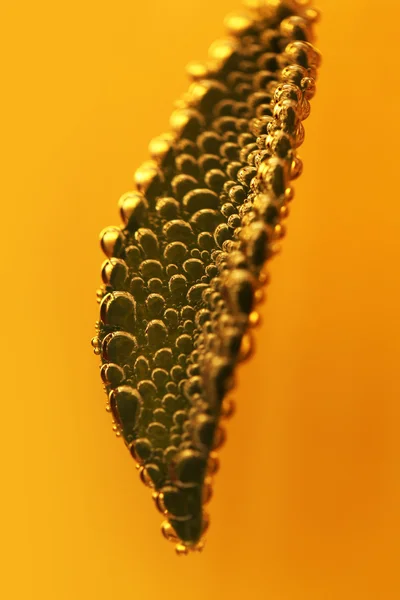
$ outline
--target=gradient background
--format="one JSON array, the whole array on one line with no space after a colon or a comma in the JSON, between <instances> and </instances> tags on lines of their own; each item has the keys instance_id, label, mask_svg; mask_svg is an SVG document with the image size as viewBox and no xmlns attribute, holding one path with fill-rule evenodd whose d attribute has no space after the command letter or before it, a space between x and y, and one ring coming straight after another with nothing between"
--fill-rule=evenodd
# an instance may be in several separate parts
<instances>
[{"instance_id":1,"label":"gradient background","mask_svg":"<svg viewBox=\"0 0 400 600\"><path fill-rule=\"evenodd\" d=\"M273 283L262 311L263 327L258 332L258 353L240 372L237 415L230 425L211 509L212 523L205 553L179 559L159 533L160 520L125 448L112 434L98 372L98 361L89 346L98 312L94 294L101 279L98 233L105 225L118 224L117 199L132 186L132 172L146 156L149 138L165 130L174 100L186 89L185 63L206 56L207 45L223 33L222 17L239 5L233 0L172 0L95 2L91 0L61 2L8 0L1 10L2 141L1 210L2 241L1 280L2 452L0 593L4 599L100 600L121 597L151 600L159 598L305 600L392 600L400 597L400 391L398 362L400 347L400 209L397 192L400 84L398 46L400 7L397 0L362 0L319 0L325 18L317 31L324 62L302 150L306 171L298 183L283 254L272 266Z\"/></svg>"}]
</instances>

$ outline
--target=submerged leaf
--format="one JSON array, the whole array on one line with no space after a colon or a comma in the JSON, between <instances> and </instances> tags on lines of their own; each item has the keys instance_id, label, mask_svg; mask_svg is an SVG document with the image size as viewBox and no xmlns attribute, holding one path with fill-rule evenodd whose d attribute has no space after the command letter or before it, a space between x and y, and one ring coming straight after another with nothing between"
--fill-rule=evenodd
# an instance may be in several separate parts
<instances>
[{"instance_id":1,"label":"submerged leaf","mask_svg":"<svg viewBox=\"0 0 400 600\"><path fill-rule=\"evenodd\" d=\"M236 365L250 355L253 347L248 329L259 321L255 309L262 296L261 287L266 281L265 262L277 253L277 241L285 234L281 220L288 215L287 204L294 195L289 182L301 173L301 163L295 152L305 137L301 121L309 115L309 100L314 94L319 55L310 42L316 11L295 0L248 0L252 13L227 17L226 24L232 37L213 43L208 64L191 63L188 70L194 82L171 117L172 134L161 135L150 143L151 160L135 172L136 190L123 194L119 204L123 226L104 229L100 243L108 259L102 267L103 288L99 291L100 313L97 336L92 342L102 361L101 375L109 398L108 407L114 418L114 429L121 435L139 465L142 480L155 489L155 503L168 520L163 526L164 536L178 542L179 553L198 547L209 520L202 509L211 495L211 477L218 467L214 449L223 443L224 434L219 421L233 411L227 395L233 385Z\"/></svg>"}]
</instances>

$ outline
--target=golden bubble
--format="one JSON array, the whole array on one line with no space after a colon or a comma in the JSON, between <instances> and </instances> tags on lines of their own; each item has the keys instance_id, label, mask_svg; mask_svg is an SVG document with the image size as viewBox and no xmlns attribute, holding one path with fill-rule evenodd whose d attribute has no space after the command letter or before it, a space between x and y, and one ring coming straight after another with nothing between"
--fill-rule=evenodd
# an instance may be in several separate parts
<instances>
[{"instance_id":1,"label":"golden bubble","mask_svg":"<svg viewBox=\"0 0 400 600\"><path fill-rule=\"evenodd\" d=\"M288 202L292 201L295 195L294 188L290 186L291 187L286 188L285 193L285 201Z\"/></svg>"},{"instance_id":2,"label":"golden bubble","mask_svg":"<svg viewBox=\"0 0 400 600\"><path fill-rule=\"evenodd\" d=\"M260 325L260 321L261 321L260 315L257 311L253 311L249 316L249 323L250 327L256 327Z\"/></svg>"},{"instance_id":3,"label":"golden bubble","mask_svg":"<svg viewBox=\"0 0 400 600\"><path fill-rule=\"evenodd\" d=\"M254 346L253 339L250 333L245 333L242 338L241 344L239 352L239 362L244 362L248 360L252 355L254 350Z\"/></svg>"},{"instance_id":4,"label":"golden bubble","mask_svg":"<svg viewBox=\"0 0 400 600\"><path fill-rule=\"evenodd\" d=\"M255 291L254 296L256 304L260 304L264 302L265 300L265 293L263 289L260 288Z\"/></svg>"},{"instance_id":5,"label":"golden bubble","mask_svg":"<svg viewBox=\"0 0 400 600\"><path fill-rule=\"evenodd\" d=\"M301 104L301 108L300 117L302 121L306 120L309 116L310 115L311 107L307 97L304 96L304 97Z\"/></svg>"},{"instance_id":6,"label":"golden bubble","mask_svg":"<svg viewBox=\"0 0 400 600\"><path fill-rule=\"evenodd\" d=\"M101 286L101 287L97 289L96 294L97 303L100 304L106 292L105 286Z\"/></svg>"},{"instance_id":7,"label":"golden bubble","mask_svg":"<svg viewBox=\"0 0 400 600\"><path fill-rule=\"evenodd\" d=\"M157 164L153 161L146 161L135 171L134 176L134 181L137 187L140 192L145 193L153 182L155 178L159 175Z\"/></svg>"},{"instance_id":8,"label":"golden bubble","mask_svg":"<svg viewBox=\"0 0 400 600\"><path fill-rule=\"evenodd\" d=\"M139 470L139 475L141 480L147 487L154 488L154 484L150 477L149 476L146 467L140 467Z\"/></svg>"},{"instance_id":9,"label":"golden bubble","mask_svg":"<svg viewBox=\"0 0 400 600\"><path fill-rule=\"evenodd\" d=\"M217 62L220 67L223 67L230 57L234 54L237 49L237 41L233 39L223 39L217 40L210 46L209 51L209 57Z\"/></svg>"},{"instance_id":10,"label":"golden bubble","mask_svg":"<svg viewBox=\"0 0 400 600\"><path fill-rule=\"evenodd\" d=\"M99 338L97 337L93 337L91 341L91 345L95 348L97 348L98 347L100 342L99 343Z\"/></svg>"},{"instance_id":11,"label":"golden bubble","mask_svg":"<svg viewBox=\"0 0 400 600\"><path fill-rule=\"evenodd\" d=\"M178 135L180 135L193 117L203 122L204 120L203 116L199 113L192 110L188 108L179 108L173 112L170 118L170 125L172 130Z\"/></svg>"},{"instance_id":12,"label":"golden bubble","mask_svg":"<svg viewBox=\"0 0 400 600\"><path fill-rule=\"evenodd\" d=\"M190 101L188 101L187 93L183 93L180 98L175 101L174 101L173 105L176 110L182 110L190 108Z\"/></svg>"},{"instance_id":13,"label":"golden bubble","mask_svg":"<svg viewBox=\"0 0 400 600\"><path fill-rule=\"evenodd\" d=\"M177 542L180 540L179 539L174 529L169 521L166 520L162 522L161 526L161 530L164 537L169 541L173 542Z\"/></svg>"},{"instance_id":14,"label":"golden bubble","mask_svg":"<svg viewBox=\"0 0 400 600\"><path fill-rule=\"evenodd\" d=\"M204 535L208 529L209 528L210 520L209 514L207 512L203 512L203 525L202 534Z\"/></svg>"},{"instance_id":15,"label":"golden bubble","mask_svg":"<svg viewBox=\"0 0 400 600\"><path fill-rule=\"evenodd\" d=\"M184 110L178 109L172 113L170 120L170 124L173 131L177 133L181 132L187 124L190 118L188 112Z\"/></svg>"},{"instance_id":16,"label":"golden bubble","mask_svg":"<svg viewBox=\"0 0 400 600\"><path fill-rule=\"evenodd\" d=\"M292 161L291 163L290 170L290 179L295 179L299 177L302 173L303 169L303 163L299 156L295 156Z\"/></svg>"},{"instance_id":17,"label":"golden bubble","mask_svg":"<svg viewBox=\"0 0 400 600\"><path fill-rule=\"evenodd\" d=\"M293 36L297 28L300 28L307 33L305 34L308 40L312 35L310 23L305 19L297 15L293 15L283 20L280 25L280 33L285 37L289 38Z\"/></svg>"},{"instance_id":18,"label":"golden bubble","mask_svg":"<svg viewBox=\"0 0 400 600\"><path fill-rule=\"evenodd\" d=\"M113 257L114 250L117 243L122 237L122 233L120 228L116 226L111 226L103 229L100 234L100 240L101 248L105 255L109 258Z\"/></svg>"},{"instance_id":19,"label":"golden bubble","mask_svg":"<svg viewBox=\"0 0 400 600\"><path fill-rule=\"evenodd\" d=\"M307 7L311 2L311 0L291 0L295 3L294 4L300 7Z\"/></svg>"},{"instance_id":20,"label":"golden bubble","mask_svg":"<svg viewBox=\"0 0 400 600\"><path fill-rule=\"evenodd\" d=\"M306 99L309 100L313 98L315 94L316 90L316 82L314 78L310 77L304 77L301 81L300 85Z\"/></svg>"},{"instance_id":21,"label":"golden bubble","mask_svg":"<svg viewBox=\"0 0 400 600\"><path fill-rule=\"evenodd\" d=\"M296 132L294 138L295 141L294 146L296 148L300 147L303 143L305 138L305 130L303 124L300 122L296 130Z\"/></svg>"},{"instance_id":22,"label":"golden bubble","mask_svg":"<svg viewBox=\"0 0 400 600\"><path fill-rule=\"evenodd\" d=\"M188 547L185 545L181 543L180 543L175 546L176 553L179 557L180 556L188 555L189 551Z\"/></svg>"},{"instance_id":23,"label":"golden bubble","mask_svg":"<svg viewBox=\"0 0 400 600\"><path fill-rule=\"evenodd\" d=\"M265 18L272 17L281 4L281 0L242 0L245 7L258 14L258 16Z\"/></svg>"},{"instance_id":24,"label":"golden bubble","mask_svg":"<svg viewBox=\"0 0 400 600\"><path fill-rule=\"evenodd\" d=\"M171 133L167 133L156 137L151 140L149 144L149 151L151 158L157 162L157 163L161 163L171 148L174 137Z\"/></svg>"},{"instance_id":25,"label":"golden bubble","mask_svg":"<svg viewBox=\"0 0 400 600\"><path fill-rule=\"evenodd\" d=\"M286 234L286 229L284 225L282 224L276 224L274 228L274 239L279 240L284 238Z\"/></svg>"},{"instance_id":26,"label":"golden bubble","mask_svg":"<svg viewBox=\"0 0 400 600\"><path fill-rule=\"evenodd\" d=\"M289 207L285 204L281 206L279 210L281 219L286 219L289 215Z\"/></svg>"},{"instance_id":27,"label":"golden bubble","mask_svg":"<svg viewBox=\"0 0 400 600\"><path fill-rule=\"evenodd\" d=\"M205 542L204 540L200 540L196 545L192 547L192 550L198 552L202 552L205 546Z\"/></svg>"},{"instance_id":28,"label":"golden bubble","mask_svg":"<svg viewBox=\"0 0 400 600\"><path fill-rule=\"evenodd\" d=\"M230 419L234 414L236 410L236 406L234 401L231 397L227 397L223 400L221 410L221 417L225 419Z\"/></svg>"},{"instance_id":29,"label":"golden bubble","mask_svg":"<svg viewBox=\"0 0 400 600\"><path fill-rule=\"evenodd\" d=\"M277 157L272 157L267 160L261 163L258 169L258 176L264 187L266 191L273 193L273 185L275 170L279 166L282 170L282 176L285 183L289 178L289 166L288 161L281 159ZM275 109L282 107L278 103L275 107Z\"/></svg>"},{"instance_id":30,"label":"golden bubble","mask_svg":"<svg viewBox=\"0 0 400 600\"><path fill-rule=\"evenodd\" d=\"M312 23L317 23L319 22L321 17L321 13L317 8L311 7L306 9L304 13L304 17Z\"/></svg>"},{"instance_id":31,"label":"golden bubble","mask_svg":"<svg viewBox=\"0 0 400 600\"><path fill-rule=\"evenodd\" d=\"M206 478L203 485L202 496L202 501L203 505L205 505L209 503L212 497L213 490L212 485L212 478L210 477L206 477Z\"/></svg>"},{"instance_id":32,"label":"golden bubble","mask_svg":"<svg viewBox=\"0 0 400 600\"><path fill-rule=\"evenodd\" d=\"M147 202L142 193L135 191L128 191L121 196L118 203L119 208L122 221L127 224L130 218L134 212L140 210L141 217L143 218L147 212L148 207Z\"/></svg>"},{"instance_id":33,"label":"golden bubble","mask_svg":"<svg viewBox=\"0 0 400 600\"><path fill-rule=\"evenodd\" d=\"M266 265L264 265L261 270L258 279L260 285L264 286L270 283L270 274Z\"/></svg>"},{"instance_id":34,"label":"golden bubble","mask_svg":"<svg viewBox=\"0 0 400 600\"><path fill-rule=\"evenodd\" d=\"M246 33L252 27L254 22L252 18L246 13L241 12L239 13L232 13L226 16L224 24L229 33L233 35L240 36Z\"/></svg>"},{"instance_id":35,"label":"golden bubble","mask_svg":"<svg viewBox=\"0 0 400 600\"><path fill-rule=\"evenodd\" d=\"M213 450L217 450L221 448L222 448L226 441L226 431L224 427L220 426L219 426L215 433L213 445Z\"/></svg>"},{"instance_id":36,"label":"golden bubble","mask_svg":"<svg viewBox=\"0 0 400 600\"><path fill-rule=\"evenodd\" d=\"M222 97L228 92L226 86L219 82L214 81L206 79L202 79L194 82L190 85L188 95L188 103L192 106L201 106L202 102L208 94L214 90L218 94Z\"/></svg>"},{"instance_id":37,"label":"golden bubble","mask_svg":"<svg viewBox=\"0 0 400 600\"><path fill-rule=\"evenodd\" d=\"M155 492L151 495L155 503L155 505L157 509L161 514L165 515L167 512L163 503L164 495L163 493Z\"/></svg>"},{"instance_id":38,"label":"golden bubble","mask_svg":"<svg viewBox=\"0 0 400 600\"><path fill-rule=\"evenodd\" d=\"M216 452L211 452L208 459L207 468L207 474L210 475L215 475L218 471L220 466L220 462L218 456Z\"/></svg>"},{"instance_id":39,"label":"golden bubble","mask_svg":"<svg viewBox=\"0 0 400 600\"><path fill-rule=\"evenodd\" d=\"M104 283L109 283L111 274L112 272L113 266L109 259L106 259L103 263L101 267L101 276Z\"/></svg>"},{"instance_id":40,"label":"golden bubble","mask_svg":"<svg viewBox=\"0 0 400 600\"><path fill-rule=\"evenodd\" d=\"M318 68L321 63L321 55L319 51L310 43L305 41L296 40L291 42L286 46L284 51L287 57L292 60L295 59L299 51L303 52L307 55L308 65L310 67Z\"/></svg>"},{"instance_id":41,"label":"golden bubble","mask_svg":"<svg viewBox=\"0 0 400 600\"><path fill-rule=\"evenodd\" d=\"M190 78L194 80L197 80L205 78L209 75L209 63L202 61L190 61L186 67L186 71Z\"/></svg>"},{"instance_id":42,"label":"golden bubble","mask_svg":"<svg viewBox=\"0 0 400 600\"><path fill-rule=\"evenodd\" d=\"M199 103L206 94L209 88L207 80L200 80L202 81L197 81L191 84L189 91L190 104L195 105Z\"/></svg>"},{"instance_id":43,"label":"golden bubble","mask_svg":"<svg viewBox=\"0 0 400 600\"><path fill-rule=\"evenodd\" d=\"M281 253L282 249L282 245L278 243L272 243L270 246L270 257L271 259L277 256Z\"/></svg>"}]
</instances>

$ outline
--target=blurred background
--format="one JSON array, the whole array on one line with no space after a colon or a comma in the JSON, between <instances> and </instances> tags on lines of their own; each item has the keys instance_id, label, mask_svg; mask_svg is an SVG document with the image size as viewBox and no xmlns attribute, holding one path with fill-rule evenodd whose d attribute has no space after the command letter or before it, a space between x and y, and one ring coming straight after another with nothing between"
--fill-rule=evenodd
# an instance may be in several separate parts
<instances>
[{"instance_id":1,"label":"blurred background","mask_svg":"<svg viewBox=\"0 0 400 600\"><path fill-rule=\"evenodd\" d=\"M265 598L269 600L391 600L400 597L400 389L398 364L400 347L400 211L397 188L400 82L398 51L399 4L393 0L319 0L324 19L318 27L318 44L324 59L301 152L306 171L298 182L283 253L272 266L272 284L262 310L263 324L257 333L257 354L240 372L236 416L230 423L210 510L212 521L204 554L178 558L159 532L160 519L127 451L111 430L111 421L105 410L97 358L89 345L97 315L95 292L100 280L99 231L106 225L118 224L117 198L132 186L132 172L147 156L149 139L166 129L174 100L187 88L184 66L189 60L205 58L209 44L223 33L224 14L240 7L237 0L172 0L95 2L91 0L63 2L16 0L2 6L1 30L1 218L3 242L0 345L2 386L1 595L8 599L104 600L112 597L218 599Z\"/></svg>"}]
</instances>

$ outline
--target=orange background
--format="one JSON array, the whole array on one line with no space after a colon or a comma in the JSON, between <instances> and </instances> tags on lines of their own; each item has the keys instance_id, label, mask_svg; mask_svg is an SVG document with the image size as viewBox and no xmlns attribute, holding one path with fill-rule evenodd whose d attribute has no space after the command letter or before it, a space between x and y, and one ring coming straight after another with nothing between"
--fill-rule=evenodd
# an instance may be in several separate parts
<instances>
[{"instance_id":1,"label":"orange background","mask_svg":"<svg viewBox=\"0 0 400 600\"><path fill-rule=\"evenodd\" d=\"M306 600L391 600L400 598L400 444L399 440L400 260L400 209L397 190L400 83L398 48L400 8L396 0L319 0L324 17L317 34L324 61L301 155L306 168L298 183L283 254L272 266L273 282L262 310L263 326L257 333L258 353L241 371L237 393L238 413L230 425L211 509L212 523L205 553L180 559L159 533L160 520L125 448L112 434L98 372L98 360L89 348L97 313L95 291L100 281L98 233L104 225L118 224L117 199L132 186L132 172L146 156L149 138L165 130L173 101L187 88L184 67L190 59L205 57L208 45L223 32L222 17L238 5L232 0L75 1L18 0L3 5L1 18L2 140L1 212L2 240L1 280L2 450L1 596L8 599L100 600L121 597L151 600L156 598Z\"/></svg>"}]
</instances>

